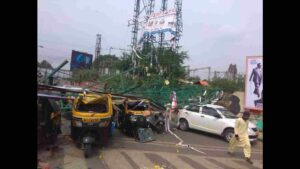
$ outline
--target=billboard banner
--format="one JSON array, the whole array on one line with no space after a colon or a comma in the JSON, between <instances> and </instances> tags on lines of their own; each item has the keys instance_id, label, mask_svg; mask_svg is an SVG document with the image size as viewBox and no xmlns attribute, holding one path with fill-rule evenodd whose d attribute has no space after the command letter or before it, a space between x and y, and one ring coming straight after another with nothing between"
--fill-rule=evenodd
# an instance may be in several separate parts
<instances>
[{"instance_id":1,"label":"billboard banner","mask_svg":"<svg viewBox=\"0 0 300 169\"><path fill-rule=\"evenodd\" d=\"M175 34L176 28L176 10L174 9L170 9L163 12L163 11L156 13L152 13L149 17L148 21L143 25L144 33L145 34L154 34L164 32L169 32L173 34Z\"/></svg>"},{"instance_id":2,"label":"billboard banner","mask_svg":"<svg viewBox=\"0 0 300 169\"><path fill-rule=\"evenodd\" d=\"M246 109L259 110L263 111L263 57L261 56L248 56L246 59L246 67L245 86L245 107Z\"/></svg>"},{"instance_id":3,"label":"billboard banner","mask_svg":"<svg viewBox=\"0 0 300 169\"><path fill-rule=\"evenodd\" d=\"M77 69L90 69L92 64L93 56L92 54L84 53L85 52L80 52L73 50L72 49L72 53L70 65L70 69L71 71Z\"/></svg>"}]
</instances>

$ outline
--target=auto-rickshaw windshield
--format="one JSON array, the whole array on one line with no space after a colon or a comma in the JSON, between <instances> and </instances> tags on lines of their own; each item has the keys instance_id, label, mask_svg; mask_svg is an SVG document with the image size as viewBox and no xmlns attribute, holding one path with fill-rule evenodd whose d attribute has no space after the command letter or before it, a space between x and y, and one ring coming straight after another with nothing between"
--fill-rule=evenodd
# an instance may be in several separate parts
<instances>
[{"instance_id":1,"label":"auto-rickshaw windshield","mask_svg":"<svg viewBox=\"0 0 300 169\"><path fill-rule=\"evenodd\" d=\"M88 104L78 103L76 109L77 111L84 112L90 112L103 113L107 112L107 109L105 104Z\"/></svg>"},{"instance_id":2,"label":"auto-rickshaw windshield","mask_svg":"<svg viewBox=\"0 0 300 169\"><path fill-rule=\"evenodd\" d=\"M137 102L129 102L127 103L128 109L128 110L132 110L143 111L147 109L148 107L147 103L139 101L135 101Z\"/></svg>"},{"instance_id":3,"label":"auto-rickshaw windshield","mask_svg":"<svg viewBox=\"0 0 300 169\"><path fill-rule=\"evenodd\" d=\"M81 100L78 101L75 108L77 111L84 112L91 112L100 113L104 113L108 112L108 105L107 98L100 98L96 100L92 100L92 102L84 102Z\"/></svg>"}]
</instances>

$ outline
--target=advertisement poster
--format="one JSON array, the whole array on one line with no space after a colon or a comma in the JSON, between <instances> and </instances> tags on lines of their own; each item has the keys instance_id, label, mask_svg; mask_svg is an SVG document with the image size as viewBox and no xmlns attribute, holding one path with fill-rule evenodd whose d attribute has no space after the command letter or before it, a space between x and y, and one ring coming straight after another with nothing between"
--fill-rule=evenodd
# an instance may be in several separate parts
<instances>
[{"instance_id":1,"label":"advertisement poster","mask_svg":"<svg viewBox=\"0 0 300 169\"><path fill-rule=\"evenodd\" d=\"M80 52L73 50L72 49L72 53L70 69L71 71L77 69L90 69L92 64L93 55L86 53Z\"/></svg>"},{"instance_id":2,"label":"advertisement poster","mask_svg":"<svg viewBox=\"0 0 300 169\"><path fill-rule=\"evenodd\" d=\"M164 32L169 32L173 34L175 34L176 28L176 10L174 9L169 9L169 10L162 12L163 11L156 13L152 13L149 17L148 21L144 24L144 33L147 34L154 34Z\"/></svg>"},{"instance_id":3,"label":"advertisement poster","mask_svg":"<svg viewBox=\"0 0 300 169\"><path fill-rule=\"evenodd\" d=\"M261 56L248 56L246 59L246 67L245 86L245 107L246 109L263 110L263 57Z\"/></svg>"}]
</instances>

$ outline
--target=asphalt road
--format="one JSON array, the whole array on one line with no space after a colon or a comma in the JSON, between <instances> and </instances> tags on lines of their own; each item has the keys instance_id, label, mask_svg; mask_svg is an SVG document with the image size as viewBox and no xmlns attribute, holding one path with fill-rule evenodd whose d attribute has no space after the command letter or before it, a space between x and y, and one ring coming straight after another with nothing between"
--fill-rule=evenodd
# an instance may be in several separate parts
<instances>
[{"instance_id":1,"label":"asphalt road","mask_svg":"<svg viewBox=\"0 0 300 169\"><path fill-rule=\"evenodd\" d=\"M41 150L38 152L38 156L41 160L49 163L50 168L81 169L128 169L132 168L135 169L152 169L156 167L179 169L193 169L226 168L230 169L245 168L262 168L262 149L263 145L261 141L257 141L252 147L252 158L254 163L253 165L247 164L243 158L242 149L238 149L234 156L227 155L227 151L228 143L224 141L221 137L199 131L191 130L187 131L171 130L182 139L184 144L187 144L206 154L203 154L187 147L175 146L180 141L169 133L165 134L155 134L156 140L148 143L139 143L132 138L124 135L117 130L114 135L110 140L109 144L103 147L95 147L94 149L93 156L87 159L84 158L82 150L77 148L69 136L69 121L64 120L63 135L59 137L59 148L52 153L49 151Z\"/></svg>"}]
</instances>

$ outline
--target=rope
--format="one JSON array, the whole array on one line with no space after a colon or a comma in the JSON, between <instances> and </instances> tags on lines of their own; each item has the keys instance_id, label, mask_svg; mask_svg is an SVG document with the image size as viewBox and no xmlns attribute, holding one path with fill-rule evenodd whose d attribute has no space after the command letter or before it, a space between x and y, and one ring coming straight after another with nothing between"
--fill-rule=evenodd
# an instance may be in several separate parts
<instances>
[{"instance_id":1,"label":"rope","mask_svg":"<svg viewBox=\"0 0 300 169\"><path fill-rule=\"evenodd\" d=\"M166 112L167 114L168 112L167 118L165 118L166 123L165 121L167 131L177 138L179 141L180 142L176 144L176 146L180 146L189 148L197 152L201 153L205 155L207 155L206 153L195 148L187 144L182 144L183 142L183 140L178 136L171 131L169 127L170 115L171 113L169 108Z\"/></svg>"}]
</instances>

